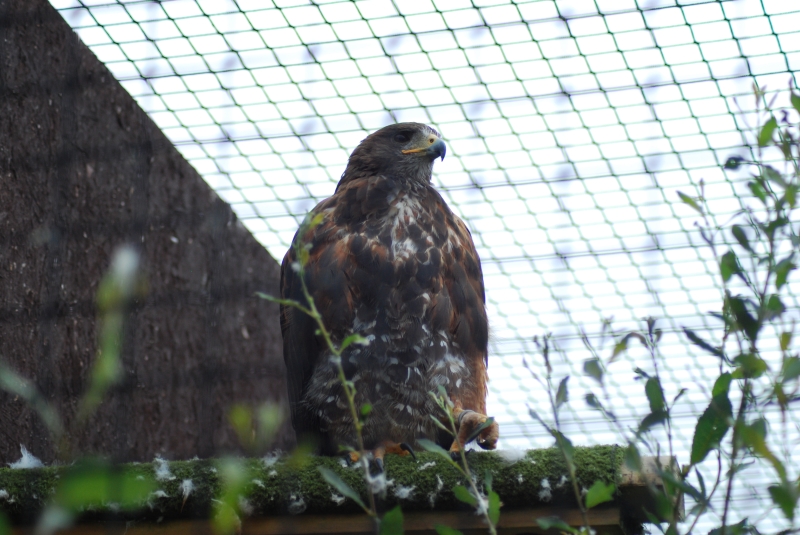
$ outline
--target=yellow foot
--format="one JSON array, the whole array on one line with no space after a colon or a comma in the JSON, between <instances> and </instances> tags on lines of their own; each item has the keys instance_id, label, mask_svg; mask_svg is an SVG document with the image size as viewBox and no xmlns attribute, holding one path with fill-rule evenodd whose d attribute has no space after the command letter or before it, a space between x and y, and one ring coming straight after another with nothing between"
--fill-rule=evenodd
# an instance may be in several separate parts
<instances>
[{"instance_id":1,"label":"yellow foot","mask_svg":"<svg viewBox=\"0 0 800 535\"><path fill-rule=\"evenodd\" d=\"M469 410L463 410L456 413L456 425L458 433L450 448L451 456L456 457L466 444L473 440L477 439L477 444L483 449L495 449L497 441L499 437L499 426L494 419L482 414Z\"/></svg>"},{"instance_id":2,"label":"yellow foot","mask_svg":"<svg viewBox=\"0 0 800 535\"><path fill-rule=\"evenodd\" d=\"M384 441L381 445L366 453L371 455L380 472L384 472L384 458L386 454L394 454L400 456L406 456L410 455L416 461L415 451L407 443L397 443L389 441ZM360 460L360 453L356 451L351 451L348 455L350 462L354 464Z\"/></svg>"}]
</instances>

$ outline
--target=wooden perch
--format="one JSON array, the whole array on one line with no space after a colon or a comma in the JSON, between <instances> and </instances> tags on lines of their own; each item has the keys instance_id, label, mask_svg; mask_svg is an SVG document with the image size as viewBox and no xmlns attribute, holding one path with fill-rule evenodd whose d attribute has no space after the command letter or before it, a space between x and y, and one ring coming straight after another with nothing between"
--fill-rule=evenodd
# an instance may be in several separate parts
<instances>
[{"instance_id":1,"label":"wooden perch","mask_svg":"<svg viewBox=\"0 0 800 535\"><path fill-rule=\"evenodd\" d=\"M352 500L343 497L322 479L318 467L328 467L365 499L366 490L360 468L346 466L341 458L294 458L286 456L233 461L207 460L123 464L113 467L95 465L30 469L0 469L0 510L13 520L16 535L30 532L37 517L50 504L56 503L78 515L79 521L68 533L106 534L112 531L136 535L140 532L172 534L212 530L208 520L226 485L222 481L237 481L236 502L244 534L292 533L301 534L368 533L373 530L369 519ZM558 449L530 450L512 457L496 452L470 452L468 460L481 489L486 472L492 473L493 487L503 502L498 533L510 534L541 533L535 519L554 515L576 527L582 520L567 475L566 465ZM456 470L435 454L419 453L417 463L407 457L387 456L385 495L377 501L383 511L400 504L404 512L406 533L432 533L435 524L443 524L470 533L486 533L481 518L454 497L452 489L465 481ZM579 488L586 489L599 480L618 484L614 499L589 511L590 524L601 533L640 533L646 518L644 509L653 510L648 485L660 485L655 458L645 458L644 473L632 473L623 467L623 448L615 446L576 447L575 456ZM677 470L670 458L660 458L663 468Z\"/></svg>"}]
</instances>

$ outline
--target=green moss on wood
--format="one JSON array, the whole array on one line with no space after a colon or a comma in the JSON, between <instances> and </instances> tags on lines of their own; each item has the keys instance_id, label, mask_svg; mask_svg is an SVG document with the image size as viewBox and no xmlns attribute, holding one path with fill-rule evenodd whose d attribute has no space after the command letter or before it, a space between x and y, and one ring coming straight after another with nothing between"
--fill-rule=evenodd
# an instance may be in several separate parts
<instances>
[{"instance_id":1,"label":"green moss on wood","mask_svg":"<svg viewBox=\"0 0 800 535\"><path fill-rule=\"evenodd\" d=\"M94 465L79 467L49 467L37 469L0 469L0 509L17 521L30 520L53 499L79 511L97 516L110 515L141 519L205 517L210 513L213 501L221 496L222 464L217 460L169 461L169 475L156 479L160 463L128 464L111 468ZM256 515L346 513L359 512L358 505L344 498L322 479L317 467L329 467L366 499L366 488L360 468L345 466L341 458L312 457L298 463L296 458L239 459L244 480L238 505L247 513ZM566 466L560 451L553 449L530 450L517 460L508 462L497 452L471 452L467 460L481 488L487 471L492 473L494 490L498 491L505 508L532 507L541 504L575 507L574 495L568 482ZM386 491L382 505L389 507L399 503L404 510L451 510L465 507L452 494L453 486L465 483L462 476L441 457L423 451L415 462L409 457L388 456L386 460ZM596 446L574 450L580 488L588 488L597 480L616 482L622 461L622 449L615 446ZM82 502L80 486L101 486L107 489L87 493ZM69 496L64 493L66 482L71 482Z\"/></svg>"}]
</instances>

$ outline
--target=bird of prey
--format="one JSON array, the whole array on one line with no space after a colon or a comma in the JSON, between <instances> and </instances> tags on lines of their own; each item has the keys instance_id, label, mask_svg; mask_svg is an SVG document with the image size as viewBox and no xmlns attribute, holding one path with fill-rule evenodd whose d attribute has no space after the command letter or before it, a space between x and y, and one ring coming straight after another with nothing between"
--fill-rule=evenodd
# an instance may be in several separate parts
<instances>
[{"instance_id":1,"label":"bird of prey","mask_svg":"<svg viewBox=\"0 0 800 535\"><path fill-rule=\"evenodd\" d=\"M355 385L357 406L368 403L373 407L362 431L365 448L373 452L381 467L385 452L404 454L421 438L432 439L455 454L486 420L488 326L481 264L470 233L462 220L453 213L431 183L434 159L445 157L446 147L438 132L425 124L401 123L384 127L365 138L355 149L333 195L316 206L309 215L320 220L318 225L299 230L281 268L281 297L305 303L296 255L298 242L308 250L308 259L303 271L306 285L335 344L354 332L366 338L366 345L354 344L345 348L341 361L347 379ZM334 455L341 446L356 447L354 425L337 369L313 319L292 306L281 306L281 324L292 421L299 440L313 439L320 453ZM453 404L458 430L457 440L443 432L430 417L449 422L431 394L443 386ZM494 449L500 432L496 422L478 432L477 443L485 449Z\"/></svg>"}]
</instances>

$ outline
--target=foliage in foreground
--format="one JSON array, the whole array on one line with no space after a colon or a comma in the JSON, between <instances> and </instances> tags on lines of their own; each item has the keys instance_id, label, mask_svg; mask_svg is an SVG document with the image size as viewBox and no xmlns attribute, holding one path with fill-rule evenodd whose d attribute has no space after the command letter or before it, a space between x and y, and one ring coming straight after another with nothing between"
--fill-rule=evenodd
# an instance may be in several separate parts
<instances>
[{"instance_id":1,"label":"foliage in foreground","mask_svg":"<svg viewBox=\"0 0 800 535\"><path fill-rule=\"evenodd\" d=\"M729 158L724 168L734 170L748 164L754 171L747 185L752 198L733 220L720 225L704 197L704 183L699 183L697 196L678 191L679 201L698 213L700 220L696 224L703 241L713 254L722 291L720 308L708 314L719 327L711 332L713 338L684 327L683 334L689 343L718 361L718 376L714 379L709 404L695 422L690 457L677 478L672 466L659 469L664 489L651 488L658 510L649 518L667 535L692 532L699 521L715 507L722 524L710 533L714 535L757 533L759 521L781 514L789 525L782 533L798 533L796 518L800 487L787 438L789 421L800 390L800 358L792 349L797 317L792 317L784 301L791 297L787 283L795 268L800 240L793 218L800 186L799 152L800 129L789 122L789 114L784 110L779 121L763 91L755 87L755 96L765 120L757 133L758 160L750 162L740 157ZM655 319L647 318L642 332L614 333L608 321L601 340L611 347L596 347L584 333L583 341L593 356L582 364L585 374L594 380L601 391L587 393L584 402L597 411L627 440L626 463L633 470L641 467L641 450L653 455L673 454L673 408L688 389L682 387L671 400L666 397L659 365L663 360L659 345L663 334ZM649 403L649 413L632 429L625 429L615 415L606 380L607 369L635 343L644 347L652 363L650 372L635 368ZM767 465L774 481L766 489L774 506L756 518L731 522L733 487L742 483L742 471L755 462ZM558 409L568 398L567 377L562 379L552 402L555 426L546 425L567 459L572 444L559 432ZM762 149L778 147L786 160L784 172L763 163ZM540 344L548 372L545 384L552 393L547 338ZM684 521L680 508L681 493L695 502ZM699 468L713 466L714 479L706 482ZM792 92L790 102L800 114L800 96ZM562 525L562 530L577 533L577 529ZM666 441L659 441L655 434L666 435ZM605 350L611 354L605 359L600 356Z\"/></svg>"}]
</instances>

